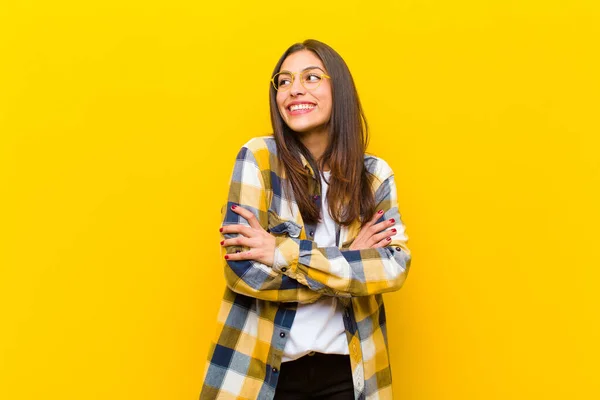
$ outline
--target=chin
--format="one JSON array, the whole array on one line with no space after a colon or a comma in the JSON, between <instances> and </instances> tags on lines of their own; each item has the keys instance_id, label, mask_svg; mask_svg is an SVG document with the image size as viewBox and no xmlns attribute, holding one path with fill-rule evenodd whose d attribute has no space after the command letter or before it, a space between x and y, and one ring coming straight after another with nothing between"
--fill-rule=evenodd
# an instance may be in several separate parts
<instances>
[{"instance_id":1,"label":"chin","mask_svg":"<svg viewBox=\"0 0 600 400\"><path fill-rule=\"evenodd\" d=\"M313 123L309 124L297 123L286 123L289 128L295 132L300 133L306 133L323 128L325 124L323 123Z\"/></svg>"},{"instance_id":2,"label":"chin","mask_svg":"<svg viewBox=\"0 0 600 400\"><path fill-rule=\"evenodd\" d=\"M315 128L316 127L308 126L298 126L288 125L293 131L300 134L309 132Z\"/></svg>"}]
</instances>

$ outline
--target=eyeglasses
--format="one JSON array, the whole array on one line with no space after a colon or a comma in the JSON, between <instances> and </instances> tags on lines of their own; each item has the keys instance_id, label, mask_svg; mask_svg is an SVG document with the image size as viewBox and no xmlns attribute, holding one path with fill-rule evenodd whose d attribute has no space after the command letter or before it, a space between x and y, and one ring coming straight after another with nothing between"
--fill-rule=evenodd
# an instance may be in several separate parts
<instances>
[{"instance_id":1,"label":"eyeglasses","mask_svg":"<svg viewBox=\"0 0 600 400\"><path fill-rule=\"evenodd\" d=\"M288 91L293 85L294 79L294 75L299 74L302 86L308 90L313 90L318 88L324 78L331 79L331 77L323 73L318 69L310 69L298 73L294 73L286 71L279 72L270 80L277 91Z\"/></svg>"}]
</instances>

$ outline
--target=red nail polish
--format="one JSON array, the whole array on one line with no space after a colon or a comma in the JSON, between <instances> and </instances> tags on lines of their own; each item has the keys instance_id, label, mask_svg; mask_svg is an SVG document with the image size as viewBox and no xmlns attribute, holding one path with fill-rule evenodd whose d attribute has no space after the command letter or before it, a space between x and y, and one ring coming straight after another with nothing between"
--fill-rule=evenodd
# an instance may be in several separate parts
<instances>
[{"instance_id":1,"label":"red nail polish","mask_svg":"<svg viewBox=\"0 0 600 400\"><path fill-rule=\"evenodd\" d=\"M233 210L237 208L237 206L236 205L232 205L231 208Z\"/></svg>"},{"instance_id":2,"label":"red nail polish","mask_svg":"<svg viewBox=\"0 0 600 400\"><path fill-rule=\"evenodd\" d=\"M224 244L224 240L219 243L222 245Z\"/></svg>"},{"instance_id":3,"label":"red nail polish","mask_svg":"<svg viewBox=\"0 0 600 400\"><path fill-rule=\"evenodd\" d=\"M225 255L224 257L226 260L229 259L229 255Z\"/></svg>"},{"instance_id":4,"label":"red nail polish","mask_svg":"<svg viewBox=\"0 0 600 400\"><path fill-rule=\"evenodd\" d=\"M395 233L398 231L396 229L392 229L392 232Z\"/></svg>"},{"instance_id":5,"label":"red nail polish","mask_svg":"<svg viewBox=\"0 0 600 400\"><path fill-rule=\"evenodd\" d=\"M383 212L383 210L379 210L378 213L378 214L382 214Z\"/></svg>"},{"instance_id":6,"label":"red nail polish","mask_svg":"<svg viewBox=\"0 0 600 400\"><path fill-rule=\"evenodd\" d=\"M390 241L391 241L391 237L389 237L385 240Z\"/></svg>"},{"instance_id":7,"label":"red nail polish","mask_svg":"<svg viewBox=\"0 0 600 400\"><path fill-rule=\"evenodd\" d=\"M221 228L220 227L219 232L223 232L223 228Z\"/></svg>"},{"instance_id":8,"label":"red nail polish","mask_svg":"<svg viewBox=\"0 0 600 400\"><path fill-rule=\"evenodd\" d=\"M395 223L395 219L391 218L393 219L390 219L391 224L392 223Z\"/></svg>"}]
</instances>

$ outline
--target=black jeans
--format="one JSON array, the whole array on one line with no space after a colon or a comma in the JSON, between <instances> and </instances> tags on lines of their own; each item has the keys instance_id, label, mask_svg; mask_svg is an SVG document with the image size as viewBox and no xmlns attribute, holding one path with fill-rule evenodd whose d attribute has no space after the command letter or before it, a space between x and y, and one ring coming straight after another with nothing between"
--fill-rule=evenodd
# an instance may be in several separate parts
<instances>
[{"instance_id":1,"label":"black jeans","mask_svg":"<svg viewBox=\"0 0 600 400\"><path fill-rule=\"evenodd\" d=\"M350 359L347 355L313 353L315 355L308 355L296 360L282 363L274 400L295 400L310 399L333 400L354 400L354 392Z\"/></svg>"}]
</instances>

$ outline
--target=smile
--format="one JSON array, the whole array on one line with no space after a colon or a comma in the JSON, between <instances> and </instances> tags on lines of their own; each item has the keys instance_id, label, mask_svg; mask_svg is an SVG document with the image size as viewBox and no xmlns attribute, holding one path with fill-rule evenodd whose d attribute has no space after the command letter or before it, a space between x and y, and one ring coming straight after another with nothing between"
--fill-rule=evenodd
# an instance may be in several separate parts
<instances>
[{"instance_id":1,"label":"smile","mask_svg":"<svg viewBox=\"0 0 600 400\"><path fill-rule=\"evenodd\" d=\"M293 115L307 113L312 111L317 106L314 104L306 103L303 103L299 104L293 104L287 107L288 112Z\"/></svg>"}]
</instances>

